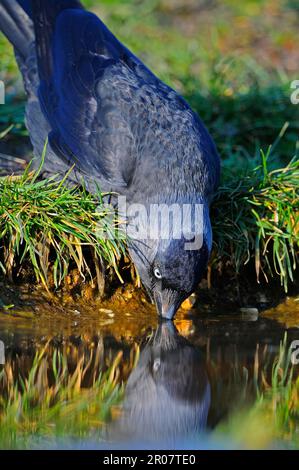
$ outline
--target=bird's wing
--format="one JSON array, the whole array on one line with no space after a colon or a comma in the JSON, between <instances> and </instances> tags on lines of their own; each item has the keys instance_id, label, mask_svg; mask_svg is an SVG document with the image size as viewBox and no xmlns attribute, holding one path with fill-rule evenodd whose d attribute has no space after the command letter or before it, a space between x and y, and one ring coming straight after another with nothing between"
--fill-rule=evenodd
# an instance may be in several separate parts
<instances>
[{"instance_id":1,"label":"bird's wing","mask_svg":"<svg viewBox=\"0 0 299 470\"><path fill-rule=\"evenodd\" d=\"M66 9L57 16L51 36L47 31L49 16L42 15L34 19L37 36L37 49L40 79L39 96L43 110L52 129L49 138L51 146L56 153L69 163L74 164L84 173L97 177L104 178L114 187L124 187L129 185L133 174L136 162L136 142L132 133L132 101L137 99L133 92L139 87L137 83L143 75L147 82L157 80L149 70L119 42L96 16L80 9ZM136 122L142 117L137 115L133 117ZM136 114L136 105L133 110Z\"/></svg>"}]
</instances>

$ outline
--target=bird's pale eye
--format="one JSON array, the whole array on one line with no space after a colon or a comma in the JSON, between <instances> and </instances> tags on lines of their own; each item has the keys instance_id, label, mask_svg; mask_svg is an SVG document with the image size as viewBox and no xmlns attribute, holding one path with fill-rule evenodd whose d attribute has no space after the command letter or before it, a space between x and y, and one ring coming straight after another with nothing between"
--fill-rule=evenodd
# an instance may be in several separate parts
<instances>
[{"instance_id":1,"label":"bird's pale eye","mask_svg":"<svg viewBox=\"0 0 299 470\"><path fill-rule=\"evenodd\" d=\"M161 365L161 363L160 358L156 358L153 364L153 372L157 372L159 369Z\"/></svg>"},{"instance_id":2,"label":"bird's pale eye","mask_svg":"<svg viewBox=\"0 0 299 470\"><path fill-rule=\"evenodd\" d=\"M157 268L154 269L154 274L157 279L161 279L162 277L162 275L159 269Z\"/></svg>"}]
</instances>

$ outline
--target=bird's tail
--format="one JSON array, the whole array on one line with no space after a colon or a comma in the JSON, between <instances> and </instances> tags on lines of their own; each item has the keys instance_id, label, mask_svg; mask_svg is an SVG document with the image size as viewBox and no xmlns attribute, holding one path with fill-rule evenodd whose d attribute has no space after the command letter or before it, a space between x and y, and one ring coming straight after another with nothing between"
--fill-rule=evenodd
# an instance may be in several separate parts
<instances>
[{"instance_id":1,"label":"bird's tail","mask_svg":"<svg viewBox=\"0 0 299 470\"><path fill-rule=\"evenodd\" d=\"M36 41L36 49L39 74L41 80L46 80L51 76L52 68L52 56L51 51L52 37L57 17L65 10L70 9L82 9L83 7L79 0L31 0L32 12L32 18L34 26Z\"/></svg>"},{"instance_id":2,"label":"bird's tail","mask_svg":"<svg viewBox=\"0 0 299 470\"><path fill-rule=\"evenodd\" d=\"M34 39L34 34L33 23L28 15L31 11L30 5L30 1L22 0L1 0L0 7L0 29L14 47L16 52L21 60L25 61L30 52L30 47Z\"/></svg>"},{"instance_id":3,"label":"bird's tail","mask_svg":"<svg viewBox=\"0 0 299 470\"><path fill-rule=\"evenodd\" d=\"M36 36L38 37L37 45L41 48L45 47L47 38L52 32L55 25L56 18L63 10L71 8L83 8L78 0L1 0L0 5L0 29L8 39L14 47L18 55L25 61L30 51L30 47Z\"/></svg>"}]
</instances>

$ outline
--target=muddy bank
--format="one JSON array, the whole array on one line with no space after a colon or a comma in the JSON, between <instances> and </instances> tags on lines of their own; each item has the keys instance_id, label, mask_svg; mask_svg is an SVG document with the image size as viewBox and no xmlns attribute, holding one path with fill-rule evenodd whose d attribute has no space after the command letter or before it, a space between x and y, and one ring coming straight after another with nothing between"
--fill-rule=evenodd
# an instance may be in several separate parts
<instances>
[{"instance_id":1,"label":"muddy bank","mask_svg":"<svg viewBox=\"0 0 299 470\"><path fill-rule=\"evenodd\" d=\"M83 336L90 339L99 332L103 335L111 335L118 341L124 341L130 344L141 339L150 331L157 328L158 320L155 306L150 303L142 289L137 289L130 285L117 288L113 295L105 299L95 298L87 298L83 295L72 296L66 290L55 294L47 292L42 286L36 287L28 284L16 285L2 279L0 283L0 328L2 332L23 334L34 339L41 338L45 339L57 336L66 338ZM263 342L268 335L264 332L269 330L271 336L277 332L281 338L281 332L287 329L294 329L295 333L299 327L299 296L284 297L279 303L280 296L276 294L271 298L258 291L255 298L268 299L268 309L266 302L250 304L250 297L244 299L245 307L233 301L221 304L213 289L201 289L195 298L188 299L179 310L175 319L175 324L181 334L187 337L194 336L199 343L201 337L216 337L218 342L234 341L241 344L252 340L248 330L251 330L254 340Z\"/></svg>"},{"instance_id":2,"label":"muddy bank","mask_svg":"<svg viewBox=\"0 0 299 470\"><path fill-rule=\"evenodd\" d=\"M122 319L122 323L131 323L132 312L140 311L140 321L156 325L156 310L142 287L137 287L132 282L130 269L127 268L121 272L125 282L122 286L116 276L108 276L105 281L106 285L104 293L100 294L96 282L84 281L76 269L70 271L59 289L55 289L50 275L50 283L48 292L43 285L37 284L32 273L26 268L19 273L19 282L12 282L4 277L0 277L0 311L10 319L16 318L23 319L31 318L37 320L41 317L54 321L57 315L68 321L72 316L71 311L78 318L93 318L96 311L103 320L113 322L117 319ZM177 318L189 316L194 319L200 318L204 315L233 314L250 313L258 315L269 310L274 312L277 305L279 311L283 311L283 318L292 324L296 309L296 302L290 310L285 305L289 305L288 299L299 297L299 277L291 285L287 295L278 281L257 283L254 273L247 270L239 276L231 274L231 276L214 273L207 279L203 279L195 293L183 303L178 313ZM139 320L135 326L139 327Z\"/></svg>"}]
</instances>

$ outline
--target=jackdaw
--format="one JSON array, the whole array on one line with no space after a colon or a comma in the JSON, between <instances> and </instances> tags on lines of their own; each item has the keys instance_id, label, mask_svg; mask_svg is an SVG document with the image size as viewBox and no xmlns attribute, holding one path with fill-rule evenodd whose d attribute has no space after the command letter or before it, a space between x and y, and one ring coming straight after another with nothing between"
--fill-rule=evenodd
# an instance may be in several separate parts
<instances>
[{"instance_id":1,"label":"jackdaw","mask_svg":"<svg viewBox=\"0 0 299 470\"><path fill-rule=\"evenodd\" d=\"M142 281L162 318L172 319L180 305L196 288L206 268L212 244L212 233L209 212L209 206L219 180L219 158L211 137L199 118L180 95L160 80L131 52L116 38L97 16L85 10L78 0L2 0L0 6L0 28L13 45L27 95L26 122L37 160L42 155L47 137L49 142L44 167L46 174L66 173L73 164L75 168L70 177L77 182L83 182L91 192L100 187L102 191L120 195L126 199L126 207L133 208L126 216L129 251ZM133 214L137 207L138 216Z\"/></svg>"}]
</instances>

